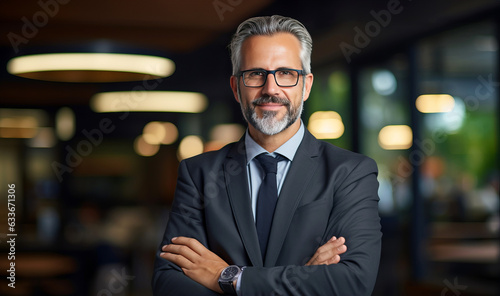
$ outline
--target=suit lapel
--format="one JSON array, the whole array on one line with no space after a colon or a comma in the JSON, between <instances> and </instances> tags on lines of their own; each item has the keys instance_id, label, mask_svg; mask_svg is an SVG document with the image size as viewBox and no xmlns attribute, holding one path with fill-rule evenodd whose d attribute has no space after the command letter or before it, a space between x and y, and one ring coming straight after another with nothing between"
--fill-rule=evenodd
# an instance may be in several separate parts
<instances>
[{"instance_id":1,"label":"suit lapel","mask_svg":"<svg viewBox=\"0 0 500 296\"><path fill-rule=\"evenodd\" d=\"M234 145L228 154L228 158L224 161L225 181L230 203L236 223L239 232L243 243L251 262L253 266L263 266L262 257L260 253L260 248L254 220L252 212L251 200L249 193L245 151L244 137L239 142Z\"/></svg>"},{"instance_id":2,"label":"suit lapel","mask_svg":"<svg viewBox=\"0 0 500 296\"><path fill-rule=\"evenodd\" d=\"M278 257L288 231L289 226L300 201L303 195L307 190L315 169L317 166L316 162L318 161L317 154L317 141L306 129L303 141L297 151L280 193L274 216L265 259L265 266L274 266Z\"/></svg>"}]
</instances>

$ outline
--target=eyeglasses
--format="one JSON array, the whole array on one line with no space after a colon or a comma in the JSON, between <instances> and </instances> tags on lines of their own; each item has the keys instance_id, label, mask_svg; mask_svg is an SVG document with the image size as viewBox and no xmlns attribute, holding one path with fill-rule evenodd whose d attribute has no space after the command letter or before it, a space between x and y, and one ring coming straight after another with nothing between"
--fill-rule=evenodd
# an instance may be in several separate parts
<instances>
[{"instance_id":1,"label":"eyeglasses","mask_svg":"<svg viewBox=\"0 0 500 296\"><path fill-rule=\"evenodd\" d=\"M255 87L255 88L264 86L267 80L268 74L273 74L276 84L281 87L292 87L297 85L299 80L299 76L306 74L304 70L291 69L285 68L275 70L253 69L249 70L239 71L236 76L242 76L244 85L248 87Z\"/></svg>"}]
</instances>

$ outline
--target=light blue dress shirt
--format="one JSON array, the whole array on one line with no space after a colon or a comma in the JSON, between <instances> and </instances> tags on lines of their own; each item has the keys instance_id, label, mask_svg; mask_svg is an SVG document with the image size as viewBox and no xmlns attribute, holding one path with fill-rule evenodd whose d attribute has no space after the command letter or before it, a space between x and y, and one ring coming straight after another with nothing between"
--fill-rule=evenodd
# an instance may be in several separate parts
<instances>
[{"instance_id":1,"label":"light blue dress shirt","mask_svg":"<svg viewBox=\"0 0 500 296\"><path fill-rule=\"evenodd\" d=\"M278 196L280 192L286 176L299 146L302 141L304 134L304 123L301 121L300 127L296 134L272 153L270 153L254 141L249 134L248 129L245 135L245 140L248 180L253 214L255 222L258 192L264 176L264 171L254 158L262 153L266 153L274 157L275 157L279 154L283 156L288 160L278 162L277 173ZM241 280L244 272L242 272L237 280L236 287L237 295L242 296L241 289Z\"/></svg>"},{"instance_id":2,"label":"light blue dress shirt","mask_svg":"<svg viewBox=\"0 0 500 296\"><path fill-rule=\"evenodd\" d=\"M257 200L257 197L260 186L264 177L264 170L258 163L255 157L263 153L265 153L275 158L279 154L285 157L288 160L278 162L277 173L277 177L278 195L279 195L287 173L297 150L303 138L304 132L303 122L301 122L300 128L294 136L273 152L271 154L253 140L247 130L245 137L245 141L247 165L248 181L250 193L253 214L255 220Z\"/></svg>"}]
</instances>

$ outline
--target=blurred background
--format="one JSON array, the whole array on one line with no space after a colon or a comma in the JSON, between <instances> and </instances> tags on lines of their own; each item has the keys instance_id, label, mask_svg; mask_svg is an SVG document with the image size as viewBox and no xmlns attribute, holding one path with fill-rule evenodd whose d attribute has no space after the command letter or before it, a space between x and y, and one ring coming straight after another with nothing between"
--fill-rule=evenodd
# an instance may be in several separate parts
<instances>
[{"instance_id":1,"label":"blurred background","mask_svg":"<svg viewBox=\"0 0 500 296\"><path fill-rule=\"evenodd\" d=\"M380 271L373 295L499 295L499 257L499 76L500 1L488 0L285 1L281 0L104 1L60 0L0 1L0 251L0 295L149 295L154 255L164 231L173 197L179 160L238 140L246 126L228 85L231 67L227 45L238 24L250 16L280 14L296 18L305 24L314 39L312 66L315 79L310 99L306 103L302 120L318 138L374 158L379 165L380 207L384 237ZM15 289L8 287L10 263L15 262ZM76 64L66 64L70 53L78 53ZM15 205L15 226L7 223ZM7 241L16 233L14 253ZM53 58L44 64L29 57ZM140 69L126 68L138 64Z\"/></svg>"}]
</instances>

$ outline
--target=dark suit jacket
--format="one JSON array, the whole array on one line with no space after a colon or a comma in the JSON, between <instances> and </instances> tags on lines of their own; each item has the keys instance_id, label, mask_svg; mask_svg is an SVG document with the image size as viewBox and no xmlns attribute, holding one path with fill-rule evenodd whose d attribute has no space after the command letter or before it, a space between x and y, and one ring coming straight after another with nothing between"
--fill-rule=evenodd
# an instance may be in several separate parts
<instances>
[{"instance_id":1,"label":"dark suit jacket","mask_svg":"<svg viewBox=\"0 0 500 296\"><path fill-rule=\"evenodd\" d=\"M229 264L247 266L242 276L241 289L244 296L268 295L371 295L377 274L381 247L380 219L378 213L378 195L377 168L375 162L368 157L345 150L316 139L306 130L303 140L298 149L282 188L275 212L265 262L262 259L251 207L247 177L244 137L238 142L230 144L218 151L206 153L181 162L175 196L167 227L160 247L169 243L172 237L183 236L195 238ZM154 295L218 295L185 276L179 267L159 257L158 249L155 265L153 284ZM340 263L327 266L304 266L317 249L333 236L346 238L347 252L341 256Z\"/></svg>"}]
</instances>

